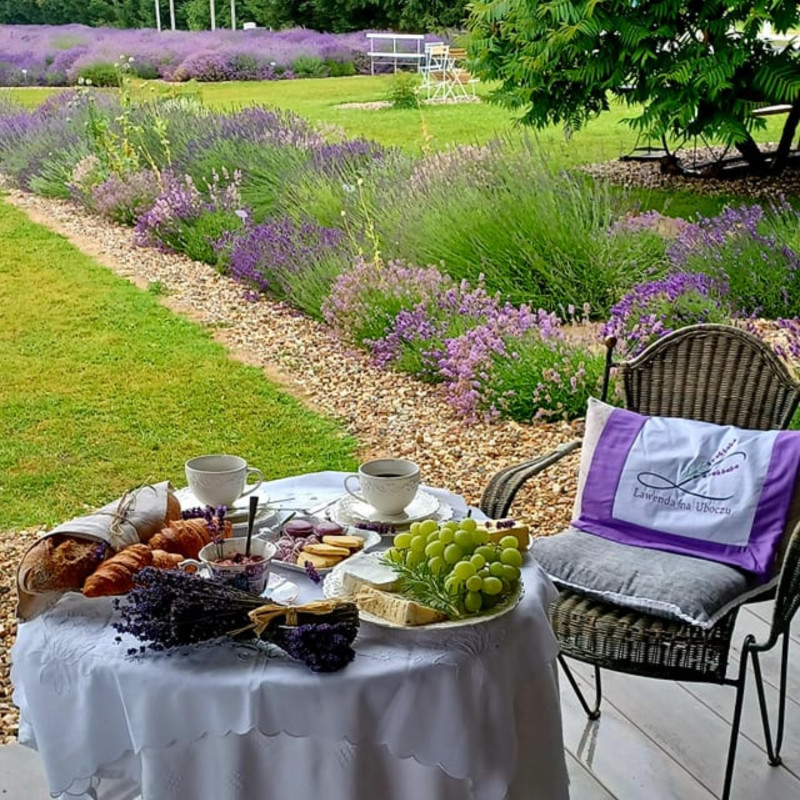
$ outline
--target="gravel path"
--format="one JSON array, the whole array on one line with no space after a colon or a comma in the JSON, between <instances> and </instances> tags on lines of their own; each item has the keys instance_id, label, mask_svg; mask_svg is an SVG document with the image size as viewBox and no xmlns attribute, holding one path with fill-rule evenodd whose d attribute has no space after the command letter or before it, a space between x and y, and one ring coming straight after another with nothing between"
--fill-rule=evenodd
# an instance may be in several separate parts
<instances>
[{"instance_id":1,"label":"gravel path","mask_svg":"<svg viewBox=\"0 0 800 800\"><path fill-rule=\"evenodd\" d=\"M580 422L529 426L511 422L465 426L444 401L440 388L421 383L403 374L387 373L372 366L365 354L340 343L325 327L299 314L284 304L262 299L257 302L245 302L242 286L222 276L206 265L132 245L132 230L111 224L62 202L13 191L5 198L34 219L58 232L111 269L143 288L157 281L164 290L163 303L203 325L214 326L214 334L237 358L265 369L266 376L320 412L338 420L360 443L360 458L388 454L409 458L420 464L424 481L464 495L472 503L477 503L489 476L501 467L521 461L580 435ZM0 532L0 656L0 743L15 740L17 721L8 674L9 650L16 632L14 613L14 568L37 530ZM578 461L573 455L546 477L534 482L521 493L514 514L530 518L542 533L557 531L569 519L572 499L568 489Z\"/></svg>"}]
</instances>

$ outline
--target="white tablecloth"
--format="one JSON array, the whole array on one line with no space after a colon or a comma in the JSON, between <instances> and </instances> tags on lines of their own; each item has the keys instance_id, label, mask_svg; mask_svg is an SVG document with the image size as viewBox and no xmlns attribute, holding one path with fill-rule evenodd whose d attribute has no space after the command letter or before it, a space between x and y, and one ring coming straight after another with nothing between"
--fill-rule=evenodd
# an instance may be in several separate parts
<instances>
[{"instance_id":1,"label":"white tablecloth","mask_svg":"<svg viewBox=\"0 0 800 800\"><path fill-rule=\"evenodd\" d=\"M568 797L555 663L557 647L545 612L555 590L535 562L524 566L525 596L513 612L480 625L448 631L394 631L364 623L355 644L357 659L340 673L319 676L275 649L225 643L196 647L177 654L132 658L126 654L135 640L116 641L111 600L67 594L53 610L21 626L12 654L13 697L23 713L19 739L40 751L53 795L128 799L140 792L145 800L304 800L323 795L328 800L419 799L424 800L561 800ZM319 473L269 484L271 497L294 495L297 506L313 495L320 501L340 491L342 473ZM320 596L320 590L298 573L284 573L302 586L301 601ZM461 514L467 509L461 498L438 491Z\"/></svg>"}]
</instances>

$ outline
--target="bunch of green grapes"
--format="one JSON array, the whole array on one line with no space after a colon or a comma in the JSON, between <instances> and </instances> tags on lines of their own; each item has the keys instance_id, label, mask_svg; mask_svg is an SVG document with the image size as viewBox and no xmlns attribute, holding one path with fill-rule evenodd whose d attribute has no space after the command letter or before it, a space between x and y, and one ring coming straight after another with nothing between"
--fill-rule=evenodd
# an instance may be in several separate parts
<instances>
[{"instance_id":1,"label":"bunch of green grapes","mask_svg":"<svg viewBox=\"0 0 800 800\"><path fill-rule=\"evenodd\" d=\"M473 614L492 607L507 597L519 584L522 559L517 538L510 535L502 538L498 544L490 543L488 531L478 527L475 519L467 518L459 522L449 521L439 525L434 520L412 523L409 532L399 533L394 537L393 546L386 554L386 560L412 570L419 568L439 578L446 592L462 613Z\"/></svg>"}]
</instances>

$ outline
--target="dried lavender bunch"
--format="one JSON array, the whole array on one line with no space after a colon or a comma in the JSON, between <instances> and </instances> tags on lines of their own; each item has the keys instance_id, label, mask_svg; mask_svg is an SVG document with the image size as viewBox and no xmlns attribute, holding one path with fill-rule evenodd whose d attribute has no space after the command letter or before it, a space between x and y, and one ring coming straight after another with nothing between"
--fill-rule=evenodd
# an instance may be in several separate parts
<instances>
[{"instance_id":1,"label":"dried lavender bunch","mask_svg":"<svg viewBox=\"0 0 800 800\"><path fill-rule=\"evenodd\" d=\"M314 672L332 672L341 669L353 660L355 653L351 646L358 632L358 622L345 621L336 623L325 623L313 625L299 625L295 627L281 626L270 640L293 658L304 662Z\"/></svg>"},{"instance_id":2,"label":"dried lavender bunch","mask_svg":"<svg viewBox=\"0 0 800 800\"><path fill-rule=\"evenodd\" d=\"M363 521L358 521L354 527L361 530L373 531L383 535L393 534L397 532L397 527L391 523L386 523Z\"/></svg>"},{"instance_id":3,"label":"dried lavender bunch","mask_svg":"<svg viewBox=\"0 0 800 800\"><path fill-rule=\"evenodd\" d=\"M266 604L263 598L195 575L174 571L145 568L136 575L134 587L126 598L114 601L121 618L113 624L119 634L130 634L144 643L140 648L129 651L132 655L145 650L164 651L232 635L241 630L240 636L254 636L249 612ZM332 671L342 668L354 658L351 645L358 631L358 614L353 604L345 604L323 615L316 615L297 609L297 627L287 626L281 617L269 624L260 634L261 639L275 643L292 657L304 661L313 671Z\"/></svg>"}]
</instances>

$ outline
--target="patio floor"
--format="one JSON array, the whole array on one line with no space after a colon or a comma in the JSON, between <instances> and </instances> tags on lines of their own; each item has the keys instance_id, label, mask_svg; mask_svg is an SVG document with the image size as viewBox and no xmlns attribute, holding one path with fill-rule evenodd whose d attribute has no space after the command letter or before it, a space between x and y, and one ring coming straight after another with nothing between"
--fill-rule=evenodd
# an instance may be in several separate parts
<instances>
[{"instance_id":1,"label":"patio floor","mask_svg":"<svg viewBox=\"0 0 800 800\"><path fill-rule=\"evenodd\" d=\"M565 742L572 781L571 800L713 800L720 797L736 688L732 687L659 681L603 671L604 698L600 720L589 723L567 681L562 679L562 704ZM732 792L734 800L795 800L800 797L800 620L795 619L791 635L787 707L782 767L768 766L752 670L746 693ZM771 602L753 604L740 612L733 656L738 659L741 642L748 631L754 633L760 642L768 636ZM779 668L778 647L762 660L767 685L767 700L776 708ZM592 668L570 660L583 687L592 689ZM729 676L738 668L738 660L729 667Z\"/></svg>"}]
</instances>

